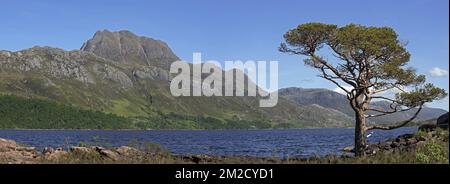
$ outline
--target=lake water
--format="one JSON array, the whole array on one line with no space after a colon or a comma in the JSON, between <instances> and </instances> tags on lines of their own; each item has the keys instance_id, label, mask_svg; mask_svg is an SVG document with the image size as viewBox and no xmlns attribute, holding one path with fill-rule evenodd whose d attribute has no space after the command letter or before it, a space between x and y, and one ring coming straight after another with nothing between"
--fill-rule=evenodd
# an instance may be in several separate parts
<instances>
[{"instance_id":1,"label":"lake water","mask_svg":"<svg viewBox=\"0 0 450 184\"><path fill-rule=\"evenodd\" d=\"M286 157L301 157L322 156L332 154L336 155L343 154L341 151L345 146L353 145L353 136L354 130L345 128L336 128L334 129L297 129L275 130L203 130L199 131L179 130L124 131L80 130L0 130L0 137L15 140L20 143L42 149L47 146L56 147L63 147L69 145L77 145L81 142L108 147L128 145L134 141L144 142L145 141L152 141L160 144L174 154L183 155L193 155L198 154L231 156ZM395 137L402 134L415 132L418 128L401 128L396 130L384 131L374 131L372 135L368 138L368 142L376 142Z\"/></svg>"}]
</instances>

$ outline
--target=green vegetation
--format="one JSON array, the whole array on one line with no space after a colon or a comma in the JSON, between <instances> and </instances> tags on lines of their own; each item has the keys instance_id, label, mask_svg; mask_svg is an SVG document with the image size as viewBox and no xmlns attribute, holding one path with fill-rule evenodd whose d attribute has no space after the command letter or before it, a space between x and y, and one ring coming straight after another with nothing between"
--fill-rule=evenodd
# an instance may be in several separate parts
<instances>
[{"instance_id":1,"label":"green vegetation","mask_svg":"<svg viewBox=\"0 0 450 184\"><path fill-rule=\"evenodd\" d=\"M133 117L145 115L145 113L143 112L141 112L141 110L132 105L131 105L129 101L125 99L121 99L123 100L111 100L113 104L111 109L110 111L114 114L121 115L127 117Z\"/></svg>"},{"instance_id":2,"label":"green vegetation","mask_svg":"<svg viewBox=\"0 0 450 184\"><path fill-rule=\"evenodd\" d=\"M150 117L132 118L122 117L114 114L110 114L98 111L84 109L70 105L63 104L42 98L29 98L10 95L0 95L0 129L198 129L239 129L272 128L271 124L265 121L245 120L222 119L205 116L197 116L181 115L173 113L169 113L157 112Z\"/></svg>"},{"instance_id":3,"label":"green vegetation","mask_svg":"<svg viewBox=\"0 0 450 184\"><path fill-rule=\"evenodd\" d=\"M213 117L203 116L196 116L182 115L173 113L169 113L165 114L160 112L159 111L157 116L151 117L141 121L138 125L142 128L149 127L156 129L257 129L272 128L271 124L264 121L255 121L239 120L221 119Z\"/></svg>"},{"instance_id":4,"label":"green vegetation","mask_svg":"<svg viewBox=\"0 0 450 184\"><path fill-rule=\"evenodd\" d=\"M416 150L416 161L419 163L423 163L427 164L434 163L449 163L449 146L448 137L449 133L447 130L443 130L443 129L438 128L433 132L435 132L435 136L440 138L430 140L424 144L419 145ZM415 135L418 136L422 136L422 137L426 136L431 133L427 132L420 131Z\"/></svg>"},{"instance_id":5,"label":"green vegetation","mask_svg":"<svg viewBox=\"0 0 450 184\"><path fill-rule=\"evenodd\" d=\"M448 145L445 149L445 146L434 141L432 141L418 147L416 154L416 160L420 163L447 163L449 162L448 151Z\"/></svg>"},{"instance_id":6,"label":"green vegetation","mask_svg":"<svg viewBox=\"0 0 450 184\"><path fill-rule=\"evenodd\" d=\"M59 103L48 100L35 98L26 98L7 95L9 96L0 96L0 128L3 129L120 129L131 128L130 120L125 118L110 114L106 114L98 111L86 110L68 105L59 104Z\"/></svg>"}]
</instances>

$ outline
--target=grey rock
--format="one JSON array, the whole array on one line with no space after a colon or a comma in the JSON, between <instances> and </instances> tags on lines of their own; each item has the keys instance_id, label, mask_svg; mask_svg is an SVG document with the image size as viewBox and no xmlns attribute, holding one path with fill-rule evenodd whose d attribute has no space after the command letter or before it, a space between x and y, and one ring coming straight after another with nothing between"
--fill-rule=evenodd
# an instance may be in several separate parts
<instances>
[{"instance_id":1,"label":"grey rock","mask_svg":"<svg viewBox=\"0 0 450 184\"><path fill-rule=\"evenodd\" d=\"M415 139L419 142L425 141L429 140L425 137L421 136L419 137L418 137Z\"/></svg>"},{"instance_id":2,"label":"grey rock","mask_svg":"<svg viewBox=\"0 0 450 184\"><path fill-rule=\"evenodd\" d=\"M117 148L111 149L120 155L123 156L128 157L132 156L141 155L143 154L143 152L135 148L130 147L126 146L122 146Z\"/></svg>"},{"instance_id":3,"label":"grey rock","mask_svg":"<svg viewBox=\"0 0 450 184\"><path fill-rule=\"evenodd\" d=\"M51 147L45 147L42 152L44 155L49 155L55 152L55 150Z\"/></svg>"},{"instance_id":4,"label":"grey rock","mask_svg":"<svg viewBox=\"0 0 450 184\"><path fill-rule=\"evenodd\" d=\"M179 60L168 46L167 44L161 41L138 36L128 31L111 32L107 30L103 30L95 33L93 38L84 43L80 50L93 53L97 55L119 63L125 63L133 65L150 66L156 66L166 68L173 62Z\"/></svg>"},{"instance_id":5,"label":"grey rock","mask_svg":"<svg viewBox=\"0 0 450 184\"><path fill-rule=\"evenodd\" d=\"M436 129L436 125L434 124L425 124L420 126L419 126L418 130L421 131L429 132L434 130Z\"/></svg>"},{"instance_id":6,"label":"grey rock","mask_svg":"<svg viewBox=\"0 0 450 184\"><path fill-rule=\"evenodd\" d=\"M95 151L94 149L85 147L78 147L74 146L70 148L70 151L76 153L80 153L87 154L94 153Z\"/></svg>"},{"instance_id":7,"label":"grey rock","mask_svg":"<svg viewBox=\"0 0 450 184\"><path fill-rule=\"evenodd\" d=\"M408 139L406 143L408 144L406 145L412 145L417 143L417 140L414 138L410 138L412 139Z\"/></svg>"},{"instance_id":8,"label":"grey rock","mask_svg":"<svg viewBox=\"0 0 450 184\"><path fill-rule=\"evenodd\" d=\"M400 146L400 143L396 142L394 142L391 144L390 145L391 148L396 148Z\"/></svg>"},{"instance_id":9,"label":"grey rock","mask_svg":"<svg viewBox=\"0 0 450 184\"><path fill-rule=\"evenodd\" d=\"M148 66L150 67L143 67L139 69L137 69L133 71L133 75L135 78L136 79L143 79L158 80L169 81L169 72L166 70L156 67Z\"/></svg>"},{"instance_id":10,"label":"grey rock","mask_svg":"<svg viewBox=\"0 0 450 184\"><path fill-rule=\"evenodd\" d=\"M112 160L118 160L119 158L119 154L115 152L108 149L106 149L102 147L95 147L95 150L101 155Z\"/></svg>"},{"instance_id":11,"label":"grey rock","mask_svg":"<svg viewBox=\"0 0 450 184\"><path fill-rule=\"evenodd\" d=\"M111 66L106 64L102 65L98 64L94 64L93 69L94 72L97 77L98 75L100 79L105 80L109 80L120 83L121 84L123 88L129 88L133 86L133 82L132 81L127 75L127 74L117 68Z\"/></svg>"},{"instance_id":12,"label":"grey rock","mask_svg":"<svg viewBox=\"0 0 450 184\"><path fill-rule=\"evenodd\" d=\"M343 148L343 151L346 152L354 152L354 146L350 146Z\"/></svg>"}]
</instances>

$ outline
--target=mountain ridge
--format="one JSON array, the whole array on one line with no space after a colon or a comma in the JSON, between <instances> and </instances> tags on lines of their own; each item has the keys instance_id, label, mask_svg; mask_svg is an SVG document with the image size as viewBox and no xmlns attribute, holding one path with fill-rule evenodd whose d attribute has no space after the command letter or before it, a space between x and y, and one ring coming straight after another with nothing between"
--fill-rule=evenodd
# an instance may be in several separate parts
<instances>
[{"instance_id":1,"label":"mountain ridge","mask_svg":"<svg viewBox=\"0 0 450 184\"><path fill-rule=\"evenodd\" d=\"M142 118L145 122L149 118L164 117L168 114L187 116L212 117L224 122L238 120L268 122L274 126L278 124L288 125L288 127L332 127L348 123L347 117L336 117L336 120L312 115L311 114L321 114L322 108L312 107L308 108L300 107L285 99L279 99L279 105L275 108L258 108L258 97L173 97L170 93L169 85L170 75L167 68L170 63L178 59L176 55L160 52L146 52L160 54L159 56L151 57L137 56L145 53L136 45L155 44L151 46L142 46L149 48L158 48L157 51L165 50L165 45L157 42L147 42L148 38L137 36L128 32L120 32L100 31L85 43L80 50L68 51L51 47L34 47L15 52L4 51L0 52L0 75L3 80L0 83L0 92L25 96L36 96L43 97L60 102L132 118ZM103 34L107 37L112 36L116 39L126 39L131 38L132 41L111 41L105 38ZM108 53L113 52L119 48L121 54L109 56ZM309 117L301 114L310 114Z\"/></svg>"},{"instance_id":2,"label":"mountain ridge","mask_svg":"<svg viewBox=\"0 0 450 184\"><path fill-rule=\"evenodd\" d=\"M279 90L279 95L299 105L304 105L317 104L321 106L326 108L330 108L341 112L349 116L349 117L353 117L353 111L348 101L345 96L341 94L334 91L322 88L305 88L291 87L289 88L284 88ZM373 123L382 124L397 122L408 119L416 112L413 110L408 111L396 113L381 117L374 118L369 120ZM436 108L424 107L417 117L416 121L423 121L437 118L441 115L446 113L447 111L440 109ZM371 104L377 107L381 107L384 109L389 110L389 103L384 101L376 101ZM368 112L368 114L373 114L373 112Z\"/></svg>"},{"instance_id":3,"label":"mountain ridge","mask_svg":"<svg viewBox=\"0 0 450 184\"><path fill-rule=\"evenodd\" d=\"M268 123L270 127L279 128L350 127L353 123L351 116L341 111L327 107L323 104L314 105L310 104L300 105L296 102L280 96L278 106L271 108L258 108L258 97L175 97L170 94L169 84L171 76L168 69L171 63L179 59L165 42L137 35L128 31L113 32L106 30L95 32L93 37L85 42L80 50L66 51L62 49L50 47L34 47L15 52L5 51L0 51L0 93L29 97L37 96L63 103L134 119L134 121L143 122L143 128L168 127L200 128L208 127L203 121L216 122L216 127L267 128ZM156 126L149 121L161 122Z\"/></svg>"}]
</instances>

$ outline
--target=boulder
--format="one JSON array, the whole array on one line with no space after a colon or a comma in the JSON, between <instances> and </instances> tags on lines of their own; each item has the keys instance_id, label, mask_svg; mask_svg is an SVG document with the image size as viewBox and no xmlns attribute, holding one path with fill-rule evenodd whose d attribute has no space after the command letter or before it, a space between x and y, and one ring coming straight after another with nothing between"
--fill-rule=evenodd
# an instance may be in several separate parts
<instances>
[{"instance_id":1,"label":"boulder","mask_svg":"<svg viewBox=\"0 0 450 184\"><path fill-rule=\"evenodd\" d=\"M48 160L56 160L60 159L65 156L69 153L63 150L65 149L61 148L54 149L50 147L46 147L45 149L44 147L43 154L44 158Z\"/></svg>"},{"instance_id":2,"label":"boulder","mask_svg":"<svg viewBox=\"0 0 450 184\"><path fill-rule=\"evenodd\" d=\"M423 136L420 136L416 138L417 142L425 141L429 140L427 138Z\"/></svg>"},{"instance_id":3,"label":"boulder","mask_svg":"<svg viewBox=\"0 0 450 184\"><path fill-rule=\"evenodd\" d=\"M392 144L390 144L391 149L392 148L396 148L400 146L401 144L398 142L392 142Z\"/></svg>"},{"instance_id":4,"label":"boulder","mask_svg":"<svg viewBox=\"0 0 450 184\"><path fill-rule=\"evenodd\" d=\"M11 149L12 148L17 147L17 143L15 141L11 140L4 139L0 138L0 151L3 150Z\"/></svg>"},{"instance_id":5,"label":"boulder","mask_svg":"<svg viewBox=\"0 0 450 184\"><path fill-rule=\"evenodd\" d=\"M354 152L354 146L350 146L343 148L342 152L343 151L346 152Z\"/></svg>"},{"instance_id":6,"label":"boulder","mask_svg":"<svg viewBox=\"0 0 450 184\"><path fill-rule=\"evenodd\" d=\"M406 134L399 136L405 139L409 139L414 138L415 135L413 134Z\"/></svg>"},{"instance_id":7,"label":"boulder","mask_svg":"<svg viewBox=\"0 0 450 184\"><path fill-rule=\"evenodd\" d=\"M366 150L366 154L375 154L379 152L380 150L379 146L376 144L372 144L368 146Z\"/></svg>"},{"instance_id":8,"label":"boulder","mask_svg":"<svg viewBox=\"0 0 450 184\"><path fill-rule=\"evenodd\" d=\"M95 147L95 150L102 156L108 158L112 160L114 160L114 161L119 159L119 157L118 153L104 148L102 147Z\"/></svg>"},{"instance_id":9,"label":"boulder","mask_svg":"<svg viewBox=\"0 0 450 184\"><path fill-rule=\"evenodd\" d=\"M36 163L36 159L38 156L35 148L33 147L28 147L19 145L14 141L0 138L0 163L21 164Z\"/></svg>"},{"instance_id":10,"label":"boulder","mask_svg":"<svg viewBox=\"0 0 450 184\"><path fill-rule=\"evenodd\" d=\"M42 152L43 155L49 155L55 152L55 150L51 147L45 147Z\"/></svg>"},{"instance_id":11,"label":"boulder","mask_svg":"<svg viewBox=\"0 0 450 184\"><path fill-rule=\"evenodd\" d=\"M74 146L70 148L70 151L74 153L79 153L88 154L93 153L96 151L91 148L83 147L81 147Z\"/></svg>"},{"instance_id":12,"label":"boulder","mask_svg":"<svg viewBox=\"0 0 450 184\"><path fill-rule=\"evenodd\" d=\"M123 156L127 157L139 155L143 154L143 152L138 150L138 149L131 147L126 146L122 146L117 148L111 149L120 155Z\"/></svg>"},{"instance_id":13,"label":"boulder","mask_svg":"<svg viewBox=\"0 0 450 184\"><path fill-rule=\"evenodd\" d=\"M420 126L419 126L418 130L421 131L428 132L433 131L435 130L437 126L434 124L425 124Z\"/></svg>"},{"instance_id":14,"label":"boulder","mask_svg":"<svg viewBox=\"0 0 450 184\"><path fill-rule=\"evenodd\" d=\"M408 139L406 142L406 145L412 145L417 143L417 140L414 138L410 138L412 139Z\"/></svg>"},{"instance_id":15,"label":"boulder","mask_svg":"<svg viewBox=\"0 0 450 184\"><path fill-rule=\"evenodd\" d=\"M378 145L380 149L386 150L390 150L391 148L391 146L392 142L388 141L382 141L384 142L380 142Z\"/></svg>"}]
</instances>

